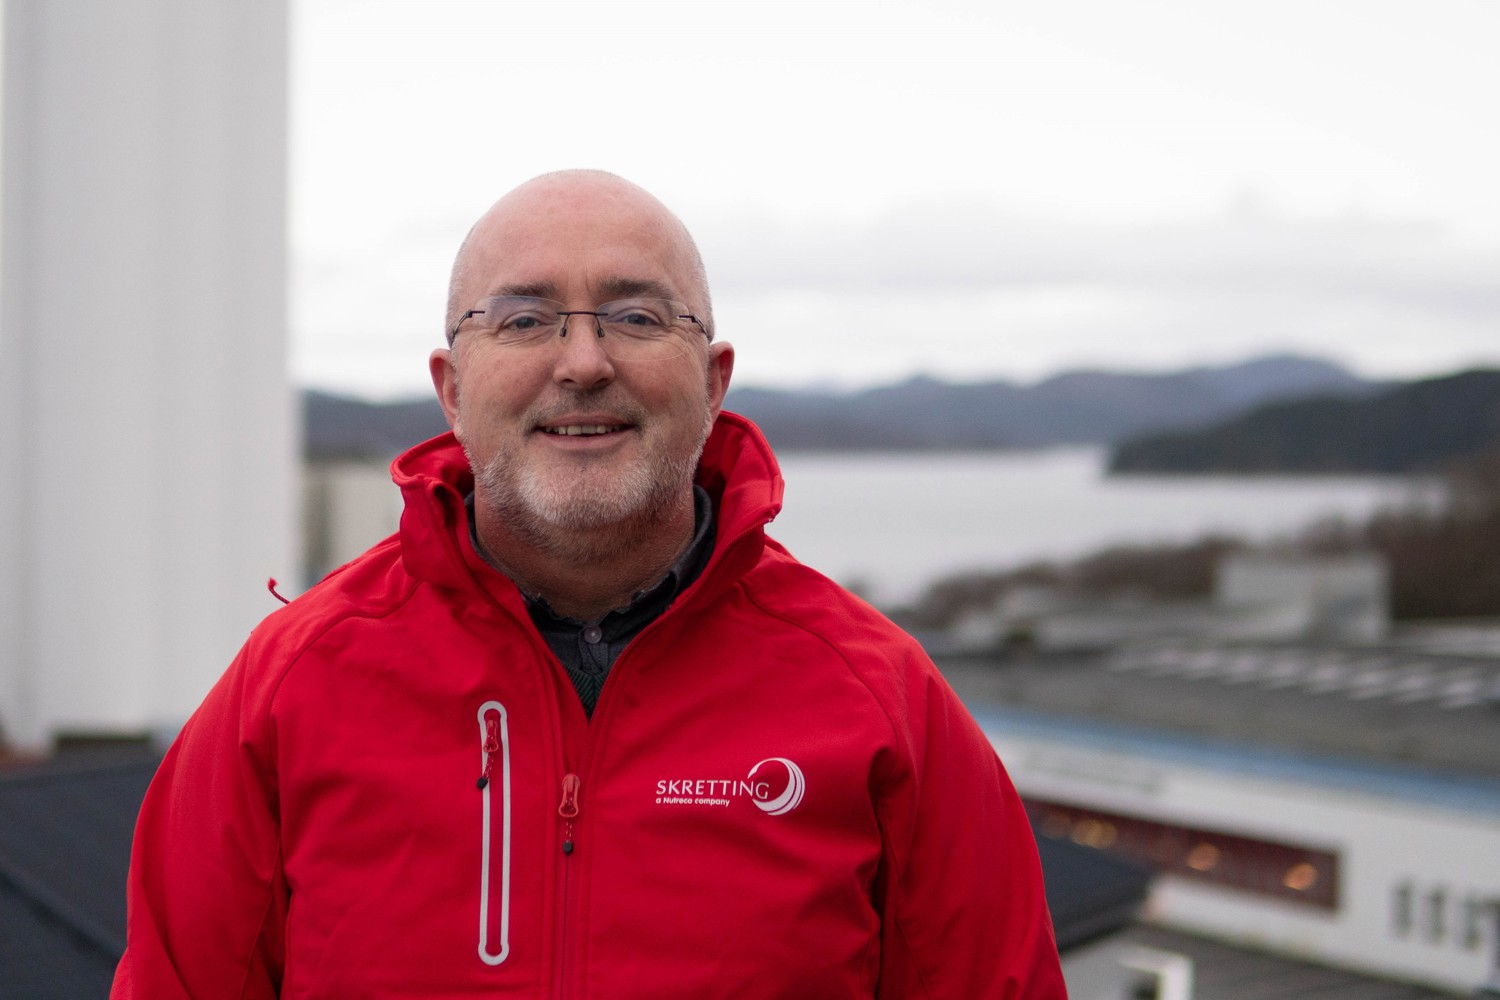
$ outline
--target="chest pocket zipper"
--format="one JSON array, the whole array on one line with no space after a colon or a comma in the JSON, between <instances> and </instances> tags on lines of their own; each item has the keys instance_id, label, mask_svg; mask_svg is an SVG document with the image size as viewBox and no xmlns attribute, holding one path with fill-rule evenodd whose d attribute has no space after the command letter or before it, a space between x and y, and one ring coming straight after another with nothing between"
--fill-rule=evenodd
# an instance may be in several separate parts
<instances>
[{"instance_id":1,"label":"chest pocket zipper","mask_svg":"<svg viewBox=\"0 0 1500 1000\"><path fill-rule=\"evenodd\" d=\"M481 775L476 784L482 797L482 839L480 885L478 955L486 965L496 966L504 962L509 950L510 855L511 841L510 761L506 710L500 702L491 700L481 705L478 712L478 723L481 746ZM496 845L494 812L496 797L498 801L499 886L492 885L495 870L491 854ZM492 928L491 909L498 909L498 925Z\"/></svg>"}]
</instances>

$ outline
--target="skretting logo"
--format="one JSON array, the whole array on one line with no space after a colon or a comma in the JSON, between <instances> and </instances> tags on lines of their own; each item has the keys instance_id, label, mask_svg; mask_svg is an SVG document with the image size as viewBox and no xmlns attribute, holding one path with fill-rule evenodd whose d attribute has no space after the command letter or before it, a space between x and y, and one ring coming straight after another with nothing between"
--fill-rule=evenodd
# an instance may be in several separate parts
<instances>
[{"instance_id":1,"label":"skretting logo","mask_svg":"<svg viewBox=\"0 0 1500 1000\"><path fill-rule=\"evenodd\" d=\"M784 791L773 799L767 800L758 796L753 799L755 805L769 815L782 815L796 808L804 797L806 784L804 775L799 767L787 758L771 758L757 763L749 773L748 778L754 778L762 766L772 763L783 765L788 772L787 783ZM768 782L761 782L762 786Z\"/></svg>"},{"instance_id":2,"label":"skretting logo","mask_svg":"<svg viewBox=\"0 0 1500 1000\"><path fill-rule=\"evenodd\" d=\"M656 782L656 805L690 805L728 808L735 800L747 798L764 813L775 816L785 815L797 807L805 797L806 779L799 766L787 758L775 757L765 759L754 765L744 779L661 779ZM778 773L784 770L785 778Z\"/></svg>"}]
</instances>

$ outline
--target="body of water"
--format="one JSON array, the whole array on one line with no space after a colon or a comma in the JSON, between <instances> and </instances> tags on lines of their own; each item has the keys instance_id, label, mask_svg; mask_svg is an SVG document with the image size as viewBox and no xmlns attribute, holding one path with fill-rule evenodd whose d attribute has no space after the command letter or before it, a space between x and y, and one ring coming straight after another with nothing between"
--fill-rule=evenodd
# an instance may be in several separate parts
<instances>
[{"instance_id":1,"label":"body of water","mask_svg":"<svg viewBox=\"0 0 1500 1000\"><path fill-rule=\"evenodd\" d=\"M1380 476L1105 476L1106 451L1096 448L1071 448L1035 452L907 454L793 453L781 457L786 484L784 511L770 527L770 534L806 563L884 604L909 600L937 578L961 570L1011 568L1036 559L1071 559L1117 543L1187 542L1209 533L1229 534L1259 542L1290 535L1331 516L1359 522L1383 507L1439 503L1442 490L1432 481Z\"/></svg>"}]
</instances>

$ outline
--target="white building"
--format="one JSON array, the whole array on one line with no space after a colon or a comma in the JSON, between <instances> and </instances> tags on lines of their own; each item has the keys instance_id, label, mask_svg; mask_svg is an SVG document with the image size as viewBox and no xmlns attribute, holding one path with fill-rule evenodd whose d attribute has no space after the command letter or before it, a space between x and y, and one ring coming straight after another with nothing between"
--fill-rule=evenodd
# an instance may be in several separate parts
<instances>
[{"instance_id":1,"label":"white building","mask_svg":"<svg viewBox=\"0 0 1500 1000\"><path fill-rule=\"evenodd\" d=\"M1469 992L1497 972L1497 914L1500 909L1500 789L1410 777L1404 779L1238 753L1232 757L1144 740L1105 738L1088 729L1039 728L996 716L985 722L1025 798L1039 811L1044 830L1101 846L1118 846L1122 837L1139 841L1134 850L1172 852L1167 874L1158 879L1145 915L1165 924L1310 958Z\"/></svg>"},{"instance_id":2,"label":"white building","mask_svg":"<svg viewBox=\"0 0 1500 1000\"><path fill-rule=\"evenodd\" d=\"M1049 586L1017 586L1002 594L994 607L967 615L953 628L953 639L962 649L979 650L1018 646L1044 651L1101 651L1123 644L1168 639L1265 642L1312 639L1359 643L1377 642L1389 633L1389 572L1381 556L1371 553L1319 556L1263 552L1229 554L1216 568L1214 590L1210 599L1167 601L1144 595L1095 595Z\"/></svg>"},{"instance_id":3,"label":"white building","mask_svg":"<svg viewBox=\"0 0 1500 1000\"><path fill-rule=\"evenodd\" d=\"M1284 622L1284 633L1273 638L1307 637L1354 642L1373 642L1389 634L1389 571L1383 559L1373 553L1356 553L1338 556L1318 556L1244 551L1227 556L1217 567L1214 600L1221 609L1256 611Z\"/></svg>"},{"instance_id":4,"label":"white building","mask_svg":"<svg viewBox=\"0 0 1500 1000\"><path fill-rule=\"evenodd\" d=\"M285 0L70 0L6 3L3 26L3 199L0 209L0 614L0 737L14 746L42 750L60 733L137 733L180 724L227 664L255 621L276 605L265 591L267 577L296 581L296 411L286 371L286 184L287 20Z\"/></svg>"}]
</instances>

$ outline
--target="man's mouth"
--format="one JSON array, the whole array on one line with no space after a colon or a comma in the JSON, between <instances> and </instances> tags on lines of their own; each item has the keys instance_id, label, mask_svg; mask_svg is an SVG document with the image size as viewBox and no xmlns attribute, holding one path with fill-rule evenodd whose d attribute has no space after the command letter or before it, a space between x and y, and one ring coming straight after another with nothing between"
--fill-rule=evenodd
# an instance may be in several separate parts
<instances>
[{"instance_id":1,"label":"man's mouth","mask_svg":"<svg viewBox=\"0 0 1500 1000\"><path fill-rule=\"evenodd\" d=\"M544 433L560 436L590 436L607 434L627 429L631 425L625 424L569 424L554 426L544 426L540 428Z\"/></svg>"}]
</instances>

